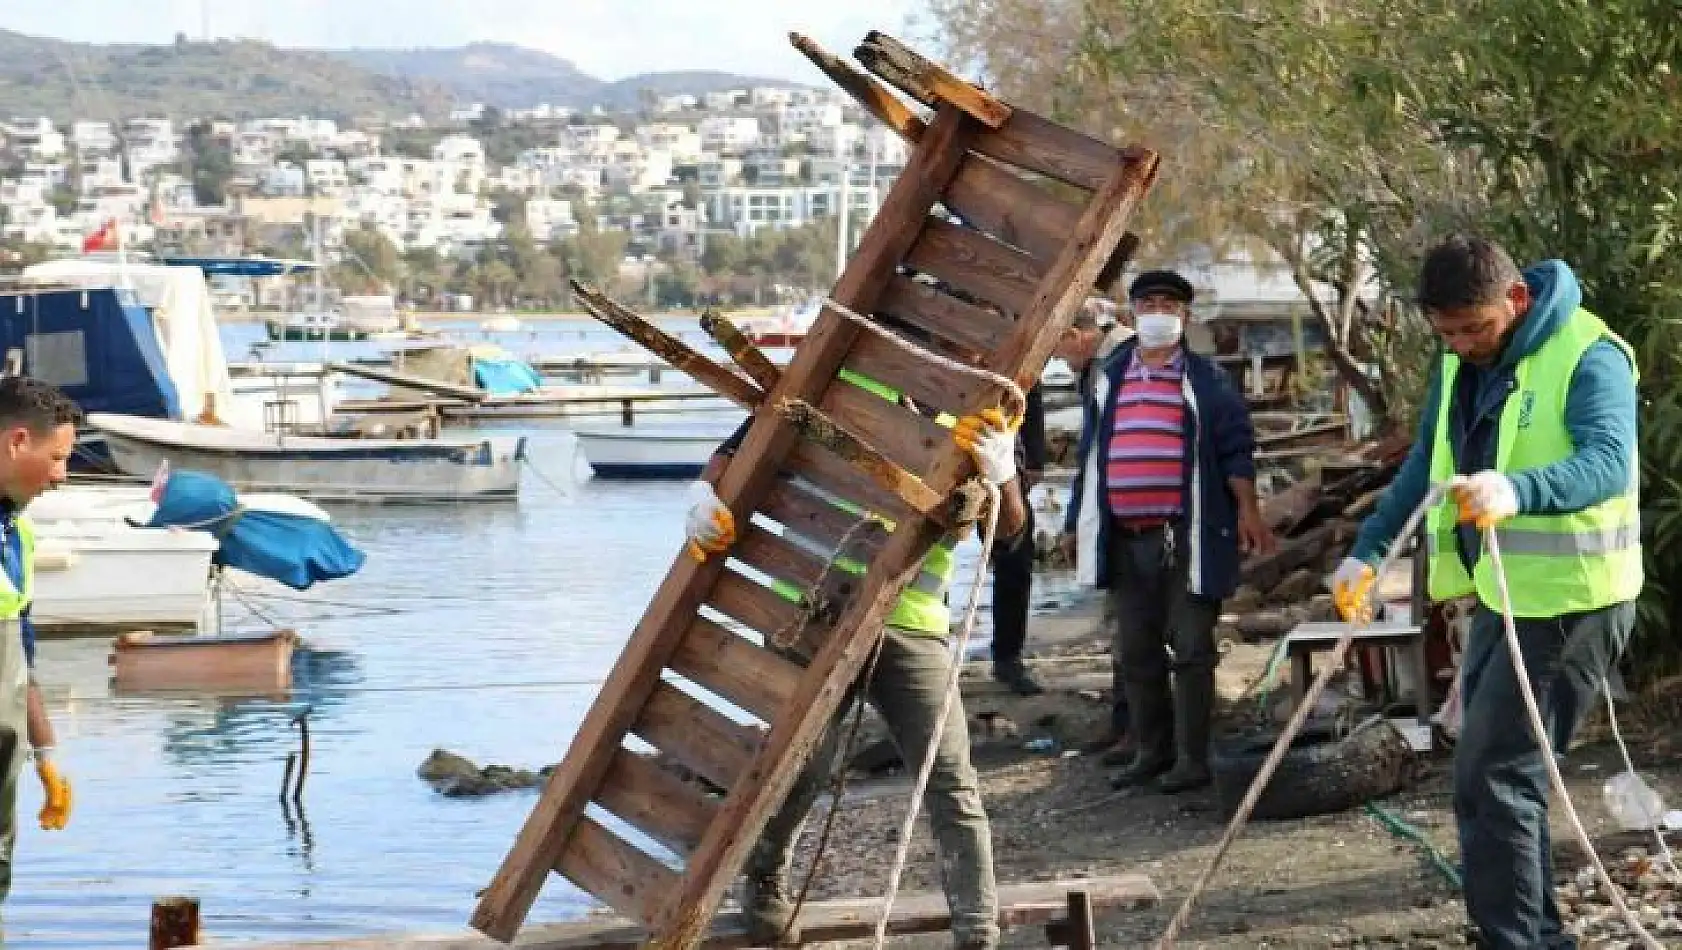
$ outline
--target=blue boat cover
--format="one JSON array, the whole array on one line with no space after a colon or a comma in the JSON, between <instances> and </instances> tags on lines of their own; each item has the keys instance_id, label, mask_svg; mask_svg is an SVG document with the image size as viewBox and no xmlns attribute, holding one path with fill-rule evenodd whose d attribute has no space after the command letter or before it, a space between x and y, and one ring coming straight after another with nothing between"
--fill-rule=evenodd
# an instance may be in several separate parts
<instances>
[{"instance_id":1,"label":"blue boat cover","mask_svg":"<svg viewBox=\"0 0 1682 950\"><path fill-rule=\"evenodd\" d=\"M244 509L230 486L214 476L194 471L172 471L158 493L157 508L147 527L187 527L216 534L221 543L213 562L284 583L296 590L305 590L317 581L338 579L357 572L365 562L365 554L351 545L330 523L303 515Z\"/></svg>"},{"instance_id":2,"label":"blue boat cover","mask_svg":"<svg viewBox=\"0 0 1682 950\"><path fill-rule=\"evenodd\" d=\"M314 270L317 266L310 262L257 257L230 258L162 257L160 263L169 266L181 266L196 267L209 276L262 277L282 276L302 271Z\"/></svg>"},{"instance_id":3,"label":"blue boat cover","mask_svg":"<svg viewBox=\"0 0 1682 950\"><path fill-rule=\"evenodd\" d=\"M105 288L81 290L0 293L0 353L18 349L24 353L23 373L56 385L87 412L105 412L156 418L181 419L179 395L170 375L150 313L127 292Z\"/></svg>"},{"instance_id":4,"label":"blue boat cover","mask_svg":"<svg viewBox=\"0 0 1682 950\"><path fill-rule=\"evenodd\" d=\"M475 381L478 386L493 395L512 395L535 391L542 386L542 377L532 366L520 360L474 357L473 364Z\"/></svg>"}]
</instances>

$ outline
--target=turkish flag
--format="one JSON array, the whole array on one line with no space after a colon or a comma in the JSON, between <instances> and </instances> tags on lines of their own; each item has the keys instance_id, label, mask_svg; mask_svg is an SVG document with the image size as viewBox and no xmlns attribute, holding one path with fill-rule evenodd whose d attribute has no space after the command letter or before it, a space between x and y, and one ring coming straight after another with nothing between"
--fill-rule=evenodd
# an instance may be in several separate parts
<instances>
[{"instance_id":1,"label":"turkish flag","mask_svg":"<svg viewBox=\"0 0 1682 950\"><path fill-rule=\"evenodd\" d=\"M108 220L101 230L85 238L82 245L82 249L84 253L102 250L117 250L120 240L117 222L114 218Z\"/></svg>"}]
</instances>

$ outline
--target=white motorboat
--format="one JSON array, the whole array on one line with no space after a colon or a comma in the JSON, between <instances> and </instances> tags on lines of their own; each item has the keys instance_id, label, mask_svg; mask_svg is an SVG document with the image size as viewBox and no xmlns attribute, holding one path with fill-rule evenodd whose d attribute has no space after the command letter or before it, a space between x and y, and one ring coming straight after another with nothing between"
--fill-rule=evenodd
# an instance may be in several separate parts
<instances>
[{"instance_id":1,"label":"white motorboat","mask_svg":"<svg viewBox=\"0 0 1682 950\"><path fill-rule=\"evenodd\" d=\"M739 420L720 423L641 423L631 426L575 428L574 432L582 452L596 477L628 479L676 479L697 477L718 446L735 430Z\"/></svg>"}]
</instances>

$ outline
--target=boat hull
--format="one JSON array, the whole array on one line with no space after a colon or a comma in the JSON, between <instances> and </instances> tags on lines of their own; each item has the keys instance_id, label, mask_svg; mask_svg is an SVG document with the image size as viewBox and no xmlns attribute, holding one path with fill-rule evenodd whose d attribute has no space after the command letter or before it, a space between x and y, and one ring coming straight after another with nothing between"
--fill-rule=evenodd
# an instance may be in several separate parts
<instances>
[{"instance_id":1,"label":"boat hull","mask_svg":"<svg viewBox=\"0 0 1682 950\"><path fill-rule=\"evenodd\" d=\"M694 478L699 475L719 445L730 433L730 428L719 431L651 431L646 427L633 426L620 429L575 430L580 449L596 477L611 479L677 479Z\"/></svg>"},{"instance_id":2,"label":"boat hull","mask_svg":"<svg viewBox=\"0 0 1682 950\"><path fill-rule=\"evenodd\" d=\"M198 628L209 607L209 576L217 542L213 536L200 532L134 528L117 524L107 525L38 522L35 588L31 619L43 636L105 635L115 630L143 627L161 630L190 630Z\"/></svg>"},{"instance_id":3,"label":"boat hull","mask_svg":"<svg viewBox=\"0 0 1682 950\"><path fill-rule=\"evenodd\" d=\"M97 415L89 422L102 431L116 467L127 475L150 476L166 460L172 469L190 469L214 475L243 493L256 491L290 493L321 501L397 503L516 500L525 456L525 438L515 437L448 442L280 437L156 420L129 420L104 423Z\"/></svg>"}]
</instances>

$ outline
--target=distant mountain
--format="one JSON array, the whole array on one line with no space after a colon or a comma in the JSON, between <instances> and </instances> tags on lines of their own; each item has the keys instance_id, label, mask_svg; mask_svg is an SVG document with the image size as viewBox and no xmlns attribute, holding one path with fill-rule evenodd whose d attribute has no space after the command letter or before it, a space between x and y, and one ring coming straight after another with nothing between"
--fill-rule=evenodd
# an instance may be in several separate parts
<instances>
[{"instance_id":1,"label":"distant mountain","mask_svg":"<svg viewBox=\"0 0 1682 950\"><path fill-rule=\"evenodd\" d=\"M396 118L417 114L436 119L447 115L452 106L478 102L503 108L526 108L545 103L580 108L635 109L644 89L659 95L716 91L785 82L703 71L653 73L608 83L591 76L564 59L514 45L483 42L449 49L311 51L277 48L266 43L244 40L204 43L181 40L171 45L100 45L76 43L0 30L0 118L46 115L61 121L75 117L107 120L148 115L178 118L215 117L310 116L344 119L373 115Z\"/></svg>"},{"instance_id":2,"label":"distant mountain","mask_svg":"<svg viewBox=\"0 0 1682 950\"><path fill-rule=\"evenodd\" d=\"M74 117L109 120L135 116L204 117L315 116L345 119L373 114L400 117L415 113L436 117L447 113L455 94L445 86L422 79L372 73L322 53L281 49L256 41L182 42L171 45L98 45L73 43L0 30L0 116L49 116L61 121Z\"/></svg>"},{"instance_id":3,"label":"distant mountain","mask_svg":"<svg viewBox=\"0 0 1682 950\"><path fill-rule=\"evenodd\" d=\"M461 104L477 102L502 108L528 108L545 103L583 109L599 104L609 109L635 109L644 89L657 95L694 94L763 85L789 85L783 81L760 79L713 71L654 72L608 83L589 75L570 62L550 54L510 44L477 42L464 47L443 49L386 50L364 49L329 51L329 55L384 76L436 83L449 89Z\"/></svg>"}]
</instances>

